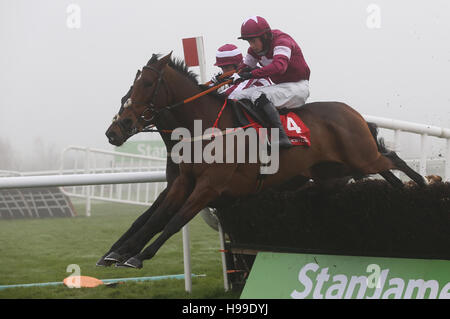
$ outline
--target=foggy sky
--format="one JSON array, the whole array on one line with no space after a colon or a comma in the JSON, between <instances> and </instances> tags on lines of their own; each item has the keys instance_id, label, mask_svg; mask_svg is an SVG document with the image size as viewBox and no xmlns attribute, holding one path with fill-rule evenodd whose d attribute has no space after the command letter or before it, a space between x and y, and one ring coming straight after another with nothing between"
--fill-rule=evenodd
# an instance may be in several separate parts
<instances>
[{"instance_id":1,"label":"foggy sky","mask_svg":"<svg viewBox=\"0 0 450 319\"><path fill-rule=\"evenodd\" d=\"M247 42L237 39L242 21L249 16L260 15L266 18L272 27L288 33L298 42L311 69L311 95L308 101L331 100L345 102L363 114L392 118L450 128L450 0L421 1L401 0L366 1L362 0L268 1L184 1L38 0L0 0L0 136L9 140L20 154L28 154L37 138L60 148L70 145L77 145L111 149L104 134L120 104L120 99L131 85L137 70L146 63L153 53L168 53L173 50L176 57L183 57L181 38L204 36L208 78L220 70L213 66L216 49L226 43L234 43L245 53L248 47ZM73 29L67 28L67 6L76 3L81 9L81 28ZM373 3L379 6L381 15L381 27L372 29L367 26L368 6Z\"/></svg>"}]
</instances>

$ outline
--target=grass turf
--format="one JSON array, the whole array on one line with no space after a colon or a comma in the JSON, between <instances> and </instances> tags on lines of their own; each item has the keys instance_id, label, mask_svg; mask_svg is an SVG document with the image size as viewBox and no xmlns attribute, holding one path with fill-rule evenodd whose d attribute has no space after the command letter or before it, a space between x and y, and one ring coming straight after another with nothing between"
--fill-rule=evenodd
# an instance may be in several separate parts
<instances>
[{"instance_id":1,"label":"grass turf","mask_svg":"<svg viewBox=\"0 0 450 319\"><path fill-rule=\"evenodd\" d=\"M52 218L42 219L0 220L0 285L53 282L61 281L72 273L66 272L67 266L71 264L78 264L83 275L104 279L179 274L184 273L181 231L169 239L152 260L145 261L142 270L96 267L95 263L128 228L135 219L144 211L146 207L129 205L95 202L92 207L92 217L84 217L84 204L80 202L75 205L78 215L74 218ZM62 285L56 286L0 289L0 298L171 298L239 298L238 292L224 292L218 234L205 223L199 215L190 224L192 270L193 274L206 274L206 277L193 278L192 294L184 291L184 280L166 279L158 281L130 282L120 284L113 288L102 286L95 288L70 289Z\"/></svg>"}]
</instances>

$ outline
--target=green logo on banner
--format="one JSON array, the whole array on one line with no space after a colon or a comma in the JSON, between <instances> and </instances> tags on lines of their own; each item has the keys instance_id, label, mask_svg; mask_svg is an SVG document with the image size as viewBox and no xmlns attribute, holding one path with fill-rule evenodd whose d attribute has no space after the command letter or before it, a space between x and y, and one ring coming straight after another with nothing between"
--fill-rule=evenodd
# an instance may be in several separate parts
<instances>
[{"instance_id":1,"label":"green logo on banner","mask_svg":"<svg viewBox=\"0 0 450 319\"><path fill-rule=\"evenodd\" d=\"M252 268L251 272L240 298L303 299L348 299L352 298L363 299L450 299L450 261L414 259L343 256L298 254L265 253L259 253Z\"/></svg>"},{"instance_id":2,"label":"green logo on banner","mask_svg":"<svg viewBox=\"0 0 450 319\"><path fill-rule=\"evenodd\" d=\"M145 156L157 157L162 158L166 158L167 154L166 148L164 142L161 140L153 140L149 141L128 141L120 147L116 147L117 152L127 153Z\"/></svg>"}]
</instances>

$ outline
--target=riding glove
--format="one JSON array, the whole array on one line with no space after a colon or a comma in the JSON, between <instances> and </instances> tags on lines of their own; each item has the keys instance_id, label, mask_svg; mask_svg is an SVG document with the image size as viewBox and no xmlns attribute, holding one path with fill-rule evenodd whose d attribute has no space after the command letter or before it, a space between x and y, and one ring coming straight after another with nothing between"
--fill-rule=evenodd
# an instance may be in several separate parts
<instances>
[{"instance_id":1,"label":"riding glove","mask_svg":"<svg viewBox=\"0 0 450 319\"><path fill-rule=\"evenodd\" d=\"M234 73L231 77L232 81L233 79L233 84L237 83L238 82L247 80L252 78L253 76L251 72L244 72L240 73Z\"/></svg>"},{"instance_id":2,"label":"riding glove","mask_svg":"<svg viewBox=\"0 0 450 319\"><path fill-rule=\"evenodd\" d=\"M215 85L219 84L220 83L220 79L219 78L222 74L220 73L215 75L211 78L211 82Z\"/></svg>"}]
</instances>

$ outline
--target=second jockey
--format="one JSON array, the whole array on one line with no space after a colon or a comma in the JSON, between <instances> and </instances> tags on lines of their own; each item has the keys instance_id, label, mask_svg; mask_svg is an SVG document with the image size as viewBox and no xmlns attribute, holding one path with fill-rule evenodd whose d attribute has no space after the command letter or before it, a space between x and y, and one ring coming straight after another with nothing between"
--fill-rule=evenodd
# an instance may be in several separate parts
<instances>
[{"instance_id":1,"label":"second jockey","mask_svg":"<svg viewBox=\"0 0 450 319\"><path fill-rule=\"evenodd\" d=\"M238 47L232 44L225 44L218 49L216 53L216 63L213 65L221 68L223 73L226 73L232 71L237 71L239 66L243 64L243 57ZM269 78L265 77L264 78L243 80L238 83L229 86L225 86L219 89L219 93L226 95L230 99L236 99L236 95L243 90L248 89L252 87L260 87L267 86L273 84ZM211 79L212 85L216 84L219 82L218 78L220 74L215 76Z\"/></svg>"},{"instance_id":2,"label":"second jockey","mask_svg":"<svg viewBox=\"0 0 450 319\"><path fill-rule=\"evenodd\" d=\"M235 82L251 79L258 79L264 77L269 77L276 84L263 87L254 87L239 92L235 95L234 99L249 99L266 113L272 125L279 128L280 134L280 146L288 148L292 146L282 126L277 109L298 107L304 104L309 96L309 86L310 70L304 58L300 48L293 38L279 30L273 30L265 19L259 16L255 16L245 20L241 27L241 35L239 39L247 40L250 46L240 69L249 68L254 69L250 72L241 72L232 76ZM256 68L259 62L262 68Z\"/></svg>"}]
</instances>

